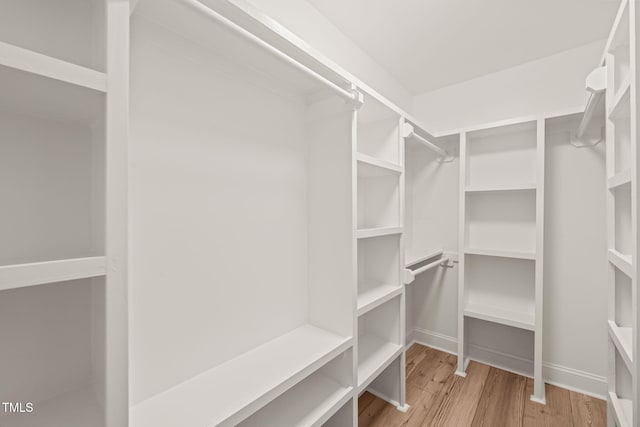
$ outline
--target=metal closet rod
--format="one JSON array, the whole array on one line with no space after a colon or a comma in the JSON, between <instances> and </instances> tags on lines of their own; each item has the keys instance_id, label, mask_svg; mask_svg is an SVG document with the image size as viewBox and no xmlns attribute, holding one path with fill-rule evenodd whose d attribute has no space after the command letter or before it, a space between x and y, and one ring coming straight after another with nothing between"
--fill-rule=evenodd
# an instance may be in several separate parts
<instances>
[{"instance_id":1,"label":"metal closet rod","mask_svg":"<svg viewBox=\"0 0 640 427\"><path fill-rule=\"evenodd\" d=\"M414 127L408 123L404 123L404 138L413 138L419 141L423 145L429 149L435 152L444 159L450 155L446 151L429 141L423 137L416 133Z\"/></svg>"},{"instance_id":2,"label":"metal closet rod","mask_svg":"<svg viewBox=\"0 0 640 427\"><path fill-rule=\"evenodd\" d=\"M339 86L313 70L302 64L235 23L203 4L197 0L181 0L187 5L242 36L271 54L312 78L323 84L332 90L339 96L350 102L352 102L359 106L362 102L361 95L357 90L347 90Z\"/></svg>"},{"instance_id":3,"label":"metal closet rod","mask_svg":"<svg viewBox=\"0 0 640 427\"><path fill-rule=\"evenodd\" d=\"M449 256L445 256L433 262L415 270L411 270L414 276L422 273L440 265L448 263L450 260Z\"/></svg>"},{"instance_id":4,"label":"metal closet rod","mask_svg":"<svg viewBox=\"0 0 640 427\"><path fill-rule=\"evenodd\" d=\"M600 103L604 94L603 92L593 92L590 96L582 119L579 126L578 130L576 134L577 139L581 140L583 139L588 128L599 103Z\"/></svg>"},{"instance_id":5,"label":"metal closet rod","mask_svg":"<svg viewBox=\"0 0 640 427\"><path fill-rule=\"evenodd\" d=\"M585 83L585 87L590 93L590 95L581 121L578 130L575 135L576 139L579 141L583 140L588 129L594 114L598 106L605 94L605 90L607 89L607 70L606 66L600 66L592 71L587 77ZM592 145L600 141L600 138L596 141L591 141Z\"/></svg>"}]
</instances>

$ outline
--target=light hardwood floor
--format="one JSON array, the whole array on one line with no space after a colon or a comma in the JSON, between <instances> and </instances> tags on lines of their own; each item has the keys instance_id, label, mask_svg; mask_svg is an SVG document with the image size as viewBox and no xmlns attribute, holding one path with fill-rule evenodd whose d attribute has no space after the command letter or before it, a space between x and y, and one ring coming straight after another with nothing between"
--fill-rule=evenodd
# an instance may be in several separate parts
<instances>
[{"instance_id":1,"label":"light hardwood floor","mask_svg":"<svg viewBox=\"0 0 640 427\"><path fill-rule=\"evenodd\" d=\"M366 392L359 399L359 427L432 426L463 427L467 426L507 427L598 427L606 425L606 405L605 401L550 385L546 386L547 406L532 402L529 398L533 390L533 380L475 362L470 363L466 378L455 376L456 356L418 345L413 345L407 352L407 401L410 406L408 413L398 412L395 407Z\"/></svg>"}]
</instances>

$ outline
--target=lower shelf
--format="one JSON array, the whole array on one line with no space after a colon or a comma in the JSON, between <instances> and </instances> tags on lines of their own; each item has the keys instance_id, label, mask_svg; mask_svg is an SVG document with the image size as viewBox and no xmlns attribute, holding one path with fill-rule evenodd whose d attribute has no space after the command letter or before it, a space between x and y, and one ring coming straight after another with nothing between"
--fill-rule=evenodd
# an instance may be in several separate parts
<instances>
[{"instance_id":1,"label":"lower shelf","mask_svg":"<svg viewBox=\"0 0 640 427\"><path fill-rule=\"evenodd\" d=\"M286 426L301 427L320 426L336 413L351 396L353 388L343 386L319 371L292 388L280 397L238 425L240 427Z\"/></svg>"},{"instance_id":2,"label":"lower shelf","mask_svg":"<svg viewBox=\"0 0 640 427\"><path fill-rule=\"evenodd\" d=\"M3 427L37 427L41 426L54 427L103 427L104 423L103 410L94 397L93 391L89 389L83 389L70 393L39 403L34 403L34 412L26 414L15 414L0 416L0 425Z\"/></svg>"},{"instance_id":3,"label":"lower shelf","mask_svg":"<svg viewBox=\"0 0 640 427\"><path fill-rule=\"evenodd\" d=\"M290 388L351 347L353 339L339 336L311 325L304 325L233 359L200 374L133 406L130 412L131 425L162 427L213 425L235 425L279 397ZM176 408L185 408L178 412Z\"/></svg>"},{"instance_id":4,"label":"lower shelf","mask_svg":"<svg viewBox=\"0 0 640 427\"><path fill-rule=\"evenodd\" d=\"M609 335L621 356L629 371L633 371L632 356L632 328L628 327L620 327L614 321L609 321Z\"/></svg>"},{"instance_id":5,"label":"lower shelf","mask_svg":"<svg viewBox=\"0 0 640 427\"><path fill-rule=\"evenodd\" d=\"M511 311L503 308L473 303L467 303L464 312L465 316L518 328L532 331L535 330L535 317L533 312L523 312Z\"/></svg>"},{"instance_id":6,"label":"lower shelf","mask_svg":"<svg viewBox=\"0 0 640 427\"><path fill-rule=\"evenodd\" d=\"M373 309L397 296L402 293L403 288L396 286L383 284L373 287L370 289L359 294L357 301L357 308L359 316Z\"/></svg>"},{"instance_id":7,"label":"lower shelf","mask_svg":"<svg viewBox=\"0 0 640 427\"><path fill-rule=\"evenodd\" d=\"M623 399L619 398L615 393L611 392L610 391L609 396L613 408L614 416L616 422L619 427L631 427L633 422L632 405L632 401L629 399Z\"/></svg>"},{"instance_id":8,"label":"lower shelf","mask_svg":"<svg viewBox=\"0 0 640 427\"><path fill-rule=\"evenodd\" d=\"M385 341L374 335L369 334L359 337L358 343L358 393L365 388L403 351L401 345Z\"/></svg>"}]
</instances>

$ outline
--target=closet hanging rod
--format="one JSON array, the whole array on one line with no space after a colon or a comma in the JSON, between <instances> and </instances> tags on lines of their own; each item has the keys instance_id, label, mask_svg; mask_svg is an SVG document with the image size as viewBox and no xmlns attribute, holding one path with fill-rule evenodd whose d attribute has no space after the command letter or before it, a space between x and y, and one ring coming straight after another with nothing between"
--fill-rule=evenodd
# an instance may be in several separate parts
<instances>
[{"instance_id":1,"label":"closet hanging rod","mask_svg":"<svg viewBox=\"0 0 640 427\"><path fill-rule=\"evenodd\" d=\"M406 268L404 270L404 282L406 285L411 284L415 280L416 276L424 272L432 269L439 266L448 266L449 262L452 259L448 256L445 256L424 266L417 269L413 270Z\"/></svg>"},{"instance_id":2,"label":"closet hanging rod","mask_svg":"<svg viewBox=\"0 0 640 427\"><path fill-rule=\"evenodd\" d=\"M415 132L414 128L410 123L405 123L403 129L403 134L404 138L412 138L416 140L429 149L435 152L440 156L442 161L450 161L454 158L451 156L443 149L434 144Z\"/></svg>"},{"instance_id":3,"label":"closet hanging rod","mask_svg":"<svg viewBox=\"0 0 640 427\"><path fill-rule=\"evenodd\" d=\"M434 268L440 265L448 263L450 259L447 255L433 262L426 265L415 270L411 270L414 275L418 275L424 272Z\"/></svg>"},{"instance_id":4,"label":"closet hanging rod","mask_svg":"<svg viewBox=\"0 0 640 427\"><path fill-rule=\"evenodd\" d=\"M585 137L595 113L604 96L606 88L606 67L598 67L587 76L585 86L590 94L583 116L579 125L578 130L572 139L572 144L578 147L582 147L595 145L602 140L601 134L595 139L588 140Z\"/></svg>"},{"instance_id":5,"label":"closet hanging rod","mask_svg":"<svg viewBox=\"0 0 640 427\"><path fill-rule=\"evenodd\" d=\"M224 26L260 47L269 53L331 89L339 96L349 102L353 103L355 108L359 108L363 102L362 94L357 89L348 90L341 87L320 74L297 61L273 46L269 44L255 35L197 0L182 0L182 2ZM352 86L351 82L345 82Z\"/></svg>"}]
</instances>

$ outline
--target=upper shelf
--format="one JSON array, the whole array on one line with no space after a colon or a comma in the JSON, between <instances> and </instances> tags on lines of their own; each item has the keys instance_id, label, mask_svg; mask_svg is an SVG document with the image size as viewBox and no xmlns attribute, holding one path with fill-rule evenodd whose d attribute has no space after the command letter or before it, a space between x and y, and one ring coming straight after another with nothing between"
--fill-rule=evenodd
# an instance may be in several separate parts
<instances>
[{"instance_id":1,"label":"upper shelf","mask_svg":"<svg viewBox=\"0 0 640 427\"><path fill-rule=\"evenodd\" d=\"M101 92L107 92L106 74L101 72L54 58L6 43L0 42L0 65L10 68L30 73Z\"/></svg>"},{"instance_id":2,"label":"upper shelf","mask_svg":"<svg viewBox=\"0 0 640 427\"><path fill-rule=\"evenodd\" d=\"M402 227L379 227L377 228L371 228L361 229L357 230L357 238L362 239L376 237L400 234L404 231Z\"/></svg>"},{"instance_id":3,"label":"upper shelf","mask_svg":"<svg viewBox=\"0 0 640 427\"><path fill-rule=\"evenodd\" d=\"M61 260L14 265L0 266L0 290L5 290L10 289L85 278L101 276L106 274L106 260L104 256L94 257Z\"/></svg>"},{"instance_id":4,"label":"upper shelf","mask_svg":"<svg viewBox=\"0 0 640 427\"><path fill-rule=\"evenodd\" d=\"M402 167L393 163L378 159L368 155L360 153L357 154L358 168L358 177L371 177L391 175L396 175L402 173Z\"/></svg>"},{"instance_id":5,"label":"upper shelf","mask_svg":"<svg viewBox=\"0 0 640 427\"><path fill-rule=\"evenodd\" d=\"M133 406L131 410L131 420L133 425L164 427L172 427L180 425L204 426L225 424L234 425L282 394L292 386L343 352L352 345L352 339L339 336L322 329L309 325L304 325L267 343L192 378ZM186 408L176 412L175 408Z\"/></svg>"},{"instance_id":6,"label":"upper shelf","mask_svg":"<svg viewBox=\"0 0 640 427\"><path fill-rule=\"evenodd\" d=\"M421 251L407 249L405 252L405 268L408 268L412 266L428 260L434 258L443 254L443 249L428 249Z\"/></svg>"},{"instance_id":7,"label":"upper shelf","mask_svg":"<svg viewBox=\"0 0 640 427\"><path fill-rule=\"evenodd\" d=\"M536 191L536 183L525 183L523 184L502 185L472 186L466 186L464 191L468 193L487 192L519 191Z\"/></svg>"},{"instance_id":8,"label":"upper shelf","mask_svg":"<svg viewBox=\"0 0 640 427\"><path fill-rule=\"evenodd\" d=\"M608 257L610 262L621 271L630 277L633 277L632 260L630 255L625 255L621 253L614 249L609 249L609 255Z\"/></svg>"},{"instance_id":9,"label":"upper shelf","mask_svg":"<svg viewBox=\"0 0 640 427\"><path fill-rule=\"evenodd\" d=\"M607 185L610 190L612 190L625 185L630 184L632 178L630 169L625 169L612 177L608 179Z\"/></svg>"},{"instance_id":10,"label":"upper shelf","mask_svg":"<svg viewBox=\"0 0 640 427\"><path fill-rule=\"evenodd\" d=\"M628 73L620 84L620 87L616 93L614 97L613 104L608 112L608 117L612 119L616 119L628 117L630 113L630 76Z\"/></svg>"},{"instance_id":11,"label":"upper shelf","mask_svg":"<svg viewBox=\"0 0 640 427\"><path fill-rule=\"evenodd\" d=\"M56 120L85 123L94 119L102 112L107 88L106 74L4 43L0 43L0 108L5 111Z\"/></svg>"}]
</instances>

